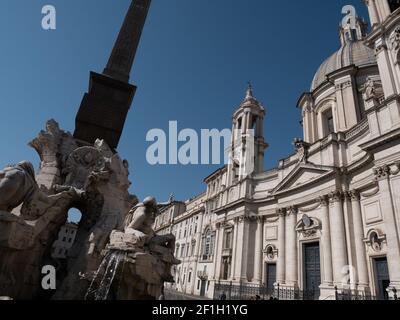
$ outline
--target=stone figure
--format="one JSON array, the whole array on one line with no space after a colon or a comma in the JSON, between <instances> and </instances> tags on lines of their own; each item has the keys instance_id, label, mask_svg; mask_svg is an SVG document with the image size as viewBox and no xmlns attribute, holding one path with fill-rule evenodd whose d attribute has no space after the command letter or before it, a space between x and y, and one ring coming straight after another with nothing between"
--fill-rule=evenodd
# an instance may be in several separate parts
<instances>
[{"instance_id":1,"label":"stone figure","mask_svg":"<svg viewBox=\"0 0 400 320\"><path fill-rule=\"evenodd\" d=\"M372 98L376 98L375 91L375 85L374 81L370 78L368 78L366 84L365 83L364 99L367 100Z\"/></svg>"},{"instance_id":2,"label":"stone figure","mask_svg":"<svg viewBox=\"0 0 400 320\"><path fill-rule=\"evenodd\" d=\"M296 149L299 161L299 162L306 163L308 162L309 152L310 145L302 140L298 138L296 138L293 143Z\"/></svg>"},{"instance_id":3,"label":"stone figure","mask_svg":"<svg viewBox=\"0 0 400 320\"><path fill-rule=\"evenodd\" d=\"M39 188L35 180L35 174L33 166L29 161L23 161L16 165L7 167L2 171L0 171L0 210L10 212L33 196L33 195Z\"/></svg>"},{"instance_id":4,"label":"stone figure","mask_svg":"<svg viewBox=\"0 0 400 320\"><path fill-rule=\"evenodd\" d=\"M371 99L377 99L383 95L383 91L381 82L377 80L375 80L370 77L368 77L364 86L363 87L363 97L365 101L367 101Z\"/></svg>"},{"instance_id":5,"label":"stone figure","mask_svg":"<svg viewBox=\"0 0 400 320\"><path fill-rule=\"evenodd\" d=\"M147 197L143 202L135 207L130 211L129 216L131 216L131 220L125 231L126 234L133 234L140 239L144 239L147 245L159 246L167 248L173 253L175 246L175 238L172 234L163 236L156 235L152 227L159 212L159 208L170 204L172 199L167 203L158 205L156 199L153 197Z\"/></svg>"},{"instance_id":6,"label":"stone figure","mask_svg":"<svg viewBox=\"0 0 400 320\"><path fill-rule=\"evenodd\" d=\"M143 202L136 205L129 212L125 220L125 230L116 229L111 233L109 242L102 254L103 258L99 268L90 279L91 283L84 298L99 300L111 297L118 300L131 300L156 299L163 296L163 286L165 282L175 282L171 272L171 267L181 263L174 257L175 245L175 236L171 234L161 236L156 234L152 227L160 209L171 204L173 200L172 195L168 203L157 204L155 197L147 197ZM130 198L135 201L135 197Z\"/></svg>"}]
</instances>

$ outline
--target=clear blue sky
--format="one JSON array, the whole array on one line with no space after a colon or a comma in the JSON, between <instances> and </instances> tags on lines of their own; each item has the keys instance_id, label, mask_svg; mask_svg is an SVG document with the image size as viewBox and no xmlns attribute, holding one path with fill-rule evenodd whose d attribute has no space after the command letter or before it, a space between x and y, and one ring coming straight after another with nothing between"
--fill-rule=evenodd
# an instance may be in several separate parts
<instances>
[{"instance_id":1,"label":"clear blue sky","mask_svg":"<svg viewBox=\"0 0 400 320\"><path fill-rule=\"evenodd\" d=\"M270 147L266 153L266 168L274 167L278 161L293 153L293 137L301 137L300 113L295 107L300 94L309 89L312 78L320 63L339 47L338 28L341 18L341 8L346 4L355 4L359 15L368 18L365 8L361 0L297 0L280 1L258 0L153 0L130 82L139 87L125 127L119 150L121 156L130 162L132 187L131 192L142 198L151 194L164 202L172 192L179 199L187 199L205 190L203 179L217 168L212 166L169 166L153 167L147 164L145 156L149 143L145 142L146 133L153 128L167 128L169 120L177 120L181 129L230 128L231 115L243 99L247 81L251 80L256 97L266 106L265 135ZM34 150L27 146L50 118L55 118L63 129L73 132L75 115L88 85L89 71L102 72L117 35L130 0L1 0L0 5L0 36L1 40L0 61L1 66L0 91L1 124L0 129L0 166L29 159L38 167L39 160ZM41 7L46 4L53 4L57 10L57 31L41 30Z\"/></svg>"}]
</instances>

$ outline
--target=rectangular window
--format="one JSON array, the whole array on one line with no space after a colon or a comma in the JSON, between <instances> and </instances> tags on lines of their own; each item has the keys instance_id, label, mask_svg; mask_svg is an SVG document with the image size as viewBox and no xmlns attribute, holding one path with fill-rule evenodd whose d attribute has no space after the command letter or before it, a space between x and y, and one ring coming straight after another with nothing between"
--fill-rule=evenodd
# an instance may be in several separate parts
<instances>
[{"instance_id":1,"label":"rectangular window","mask_svg":"<svg viewBox=\"0 0 400 320\"><path fill-rule=\"evenodd\" d=\"M196 242L192 242L191 255L194 256L195 254L195 248Z\"/></svg>"},{"instance_id":2,"label":"rectangular window","mask_svg":"<svg viewBox=\"0 0 400 320\"><path fill-rule=\"evenodd\" d=\"M185 251L185 245L183 244L181 248L181 257L184 257Z\"/></svg>"},{"instance_id":3,"label":"rectangular window","mask_svg":"<svg viewBox=\"0 0 400 320\"><path fill-rule=\"evenodd\" d=\"M232 231L230 230L228 231L227 231L225 235L225 239L224 248L227 249L231 249L232 243Z\"/></svg>"},{"instance_id":4,"label":"rectangular window","mask_svg":"<svg viewBox=\"0 0 400 320\"><path fill-rule=\"evenodd\" d=\"M327 136L335 132L334 123L334 119L333 114L331 109L327 110L329 111L325 111L322 115L323 127L324 132L324 136Z\"/></svg>"}]
</instances>

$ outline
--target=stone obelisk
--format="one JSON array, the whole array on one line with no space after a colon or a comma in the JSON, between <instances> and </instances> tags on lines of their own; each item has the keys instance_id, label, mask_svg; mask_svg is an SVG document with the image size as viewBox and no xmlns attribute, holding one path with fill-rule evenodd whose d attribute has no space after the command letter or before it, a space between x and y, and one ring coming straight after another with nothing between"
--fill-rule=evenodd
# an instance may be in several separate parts
<instances>
[{"instance_id":1,"label":"stone obelisk","mask_svg":"<svg viewBox=\"0 0 400 320\"><path fill-rule=\"evenodd\" d=\"M85 94L76 117L76 124L74 137L83 144L92 144L98 139L104 139L112 149L116 149L119 143L128 112L132 103L137 88L129 83L130 74L141 36L150 6L152 0L133 0L131 3L108 62L108 63L102 74L91 72L90 77L89 92Z\"/></svg>"}]
</instances>

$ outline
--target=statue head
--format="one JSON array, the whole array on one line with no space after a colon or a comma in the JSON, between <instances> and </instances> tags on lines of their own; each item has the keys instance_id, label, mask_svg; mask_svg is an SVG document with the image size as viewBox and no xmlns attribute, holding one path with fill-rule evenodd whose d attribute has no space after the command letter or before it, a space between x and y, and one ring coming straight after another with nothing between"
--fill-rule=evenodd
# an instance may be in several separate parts
<instances>
[{"instance_id":1,"label":"statue head","mask_svg":"<svg viewBox=\"0 0 400 320\"><path fill-rule=\"evenodd\" d=\"M143 202L143 205L146 207L151 207L156 208L157 206L157 202L155 198L153 197L146 197Z\"/></svg>"}]
</instances>

